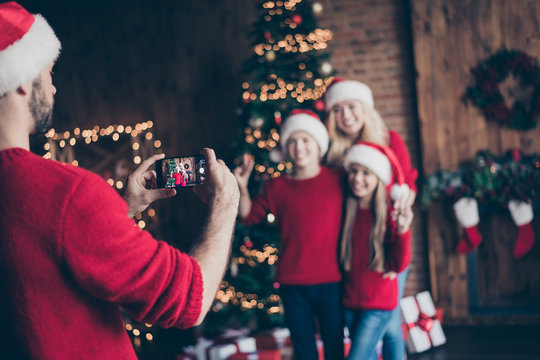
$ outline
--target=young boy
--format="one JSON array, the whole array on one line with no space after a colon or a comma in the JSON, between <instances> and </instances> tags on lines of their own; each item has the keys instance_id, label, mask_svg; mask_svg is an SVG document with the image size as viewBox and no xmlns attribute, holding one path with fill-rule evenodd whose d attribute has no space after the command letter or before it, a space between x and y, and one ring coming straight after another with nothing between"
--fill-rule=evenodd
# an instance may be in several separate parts
<instances>
[{"instance_id":1,"label":"young boy","mask_svg":"<svg viewBox=\"0 0 540 360\"><path fill-rule=\"evenodd\" d=\"M286 323L290 330L296 359L317 359L314 317L318 321L326 359L343 359L343 325L340 292L340 274L337 257L337 249L340 229L343 196L341 172L321 166L321 159L327 151L329 139L326 129L316 114L307 110L294 110L283 125L280 134L281 151L277 153L282 158L289 157L293 163L293 172L268 181L260 195L251 200L247 187L255 161L249 156L245 156L243 165L234 170L241 193L239 212L242 222L249 225L262 221L269 212L275 215L281 236L279 259L276 271L276 281L280 282L281 298L284 306Z\"/></svg>"}]
</instances>

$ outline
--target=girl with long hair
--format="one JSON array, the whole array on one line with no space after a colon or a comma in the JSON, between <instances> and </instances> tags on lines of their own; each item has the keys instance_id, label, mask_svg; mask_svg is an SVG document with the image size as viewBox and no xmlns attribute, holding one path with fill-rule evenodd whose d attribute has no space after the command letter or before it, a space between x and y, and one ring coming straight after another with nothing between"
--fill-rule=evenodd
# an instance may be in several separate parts
<instances>
[{"instance_id":1,"label":"girl with long hair","mask_svg":"<svg viewBox=\"0 0 540 360\"><path fill-rule=\"evenodd\" d=\"M352 344L349 356L350 360L369 360L377 358L376 347L384 332L398 304L398 285L395 276L389 276L392 272L399 273L408 266L410 259L410 232L409 228L413 218L412 210L396 211L391 207L391 200L403 197L409 190L406 184L398 161L391 149L369 142L359 142L351 148L344 158L343 164L347 172L348 188L340 249L340 261L344 274L344 289L343 302L345 310L345 321L351 335Z\"/></svg>"}]
</instances>

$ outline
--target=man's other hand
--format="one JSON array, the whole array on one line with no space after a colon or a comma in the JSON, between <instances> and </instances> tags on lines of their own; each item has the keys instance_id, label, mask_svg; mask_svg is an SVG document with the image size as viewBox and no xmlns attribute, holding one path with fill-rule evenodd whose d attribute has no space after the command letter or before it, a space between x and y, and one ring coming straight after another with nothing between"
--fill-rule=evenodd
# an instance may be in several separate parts
<instances>
[{"instance_id":1,"label":"man's other hand","mask_svg":"<svg viewBox=\"0 0 540 360\"><path fill-rule=\"evenodd\" d=\"M205 148L200 152L206 157L207 177L203 184L195 187L193 191L207 204L213 204L227 207L237 208L239 199L239 191L236 179L230 170L226 165L223 160L217 159L213 150L209 148Z\"/></svg>"}]
</instances>

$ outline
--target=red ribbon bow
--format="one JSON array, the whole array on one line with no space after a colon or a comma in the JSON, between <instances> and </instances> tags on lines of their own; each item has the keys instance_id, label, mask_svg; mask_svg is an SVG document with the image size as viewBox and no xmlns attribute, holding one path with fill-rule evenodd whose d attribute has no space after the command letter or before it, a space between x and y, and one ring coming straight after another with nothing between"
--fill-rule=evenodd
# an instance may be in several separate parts
<instances>
[{"instance_id":1,"label":"red ribbon bow","mask_svg":"<svg viewBox=\"0 0 540 360\"><path fill-rule=\"evenodd\" d=\"M429 333L429 332L433 327L434 321L434 317L430 317L424 313L420 311L420 313L418 319L414 322L406 324L408 328L411 329L417 326L421 328L424 331Z\"/></svg>"}]
</instances>

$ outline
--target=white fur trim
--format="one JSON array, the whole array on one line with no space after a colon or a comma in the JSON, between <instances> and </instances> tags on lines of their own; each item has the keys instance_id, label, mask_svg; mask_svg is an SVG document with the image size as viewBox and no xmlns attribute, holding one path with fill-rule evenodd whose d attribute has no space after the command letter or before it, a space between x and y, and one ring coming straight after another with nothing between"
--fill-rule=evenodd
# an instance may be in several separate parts
<instances>
[{"instance_id":1,"label":"white fur trim","mask_svg":"<svg viewBox=\"0 0 540 360\"><path fill-rule=\"evenodd\" d=\"M400 199L408 197L410 190L409 186L406 184L402 184L400 185L396 184L392 185L392 186L390 190L390 198L394 201L400 200Z\"/></svg>"},{"instance_id":2,"label":"white fur trim","mask_svg":"<svg viewBox=\"0 0 540 360\"><path fill-rule=\"evenodd\" d=\"M476 199L468 197L464 197L459 200L453 205L454 213L460 225L464 228L469 228L475 226L479 224L479 219L478 204Z\"/></svg>"},{"instance_id":3,"label":"white fur trim","mask_svg":"<svg viewBox=\"0 0 540 360\"><path fill-rule=\"evenodd\" d=\"M355 145L349 151L346 156L344 162L344 167L348 172L350 165L354 163L362 165L368 168L376 174L382 182L386 185L390 184L392 176L392 172L390 163L387 157L380 151L368 145Z\"/></svg>"},{"instance_id":4,"label":"white fur trim","mask_svg":"<svg viewBox=\"0 0 540 360\"><path fill-rule=\"evenodd\" d=\"M333 106L342 101L351 100L358 100L373 108L375 106L371 89L363 83L356 81L341 81L330 86L326 92L325 97L325 106L327 110L331 109Z\"/></svg>"},{"instance_id":5,"label":"white fur trim","mask_svg":"<svg viewBox=\"0 0 540 360\"><path fill-rule=\"evenodd\" d=\"M286 145L291 134L297 131L304 131L313 137L320 147L320 157L323 157L327 152L329 144L329 136L327 130L321 121L307 114L302 113L289 116L282 127L280 133L280 144L283 156L287 155Z\"/></svg>"},{"instance_id":6,"label":"white fur trim","mask_svg":"<svg viewBox=\"0 0 540 360\"><path fill-rule=\"evenodd\" d=\"M515 224L519 226L525 225L531 223L534 217L533 212L532 204L524 202L517 200L509 200L508 206L511 216Z\"/></svg>"},{"instance_id":7,"label":"white fur trim","mask_svg":"<svg viewBox=\"0 0 540 360\"><path fill-rule=\"evenodd\" d=\"M52 62L56 60L60 52L61 45L54 32L45 19L40 14L34 14L34 22L26 34L19 40L15 42L4 50L0 52L0 95L14 90L19 86L27 83L37 78L43 69L44 69Z\"/></svg>"}]
</instances>

